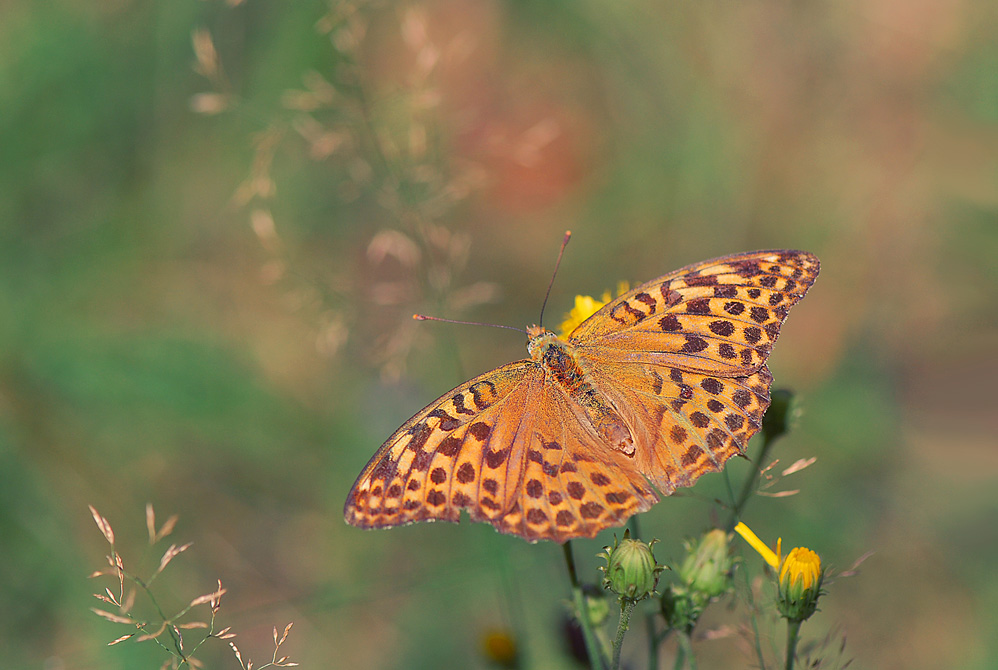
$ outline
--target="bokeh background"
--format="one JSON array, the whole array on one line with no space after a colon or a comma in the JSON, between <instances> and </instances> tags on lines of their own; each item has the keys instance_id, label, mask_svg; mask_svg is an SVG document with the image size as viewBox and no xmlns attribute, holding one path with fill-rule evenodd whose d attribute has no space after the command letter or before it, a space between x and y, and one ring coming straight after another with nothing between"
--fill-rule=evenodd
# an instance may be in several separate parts
<instances>
[{"instance_id":1,"label":"bokeh background","mask_svg":"<svg viewBox=\"0 0 998 670\"><path fill-rule=\"evenodd\" d=\"M795 388L802 411L795 430L778 444L779 467L813 455L815 464L770 488L798 495L753 499L745 518L764 539L811 547L840 572L871 551L855 576L834 580L804 636L828 647L824 667L901 668L995 668L998 655L998 423L994 390L998 364L998 11L986 0L916 0L707 2L519 0L347 2L9 0L0 4L0 646L4 668L157 668L166 656L150 642L105 646L126 630L89 612L105 582L87 580L108 550L86 507L91 503L112 522L126 564L150 572L165 547L147 548L145 506L180 519L167 542L194 543L155 584L165 606L174 608L222 583L228 589L219 617L258 666L271 656L271 627L296 622L284 650L305 667L415 668L488 667L479 643L489 629L515 634L526 667L574 667L562 651L561 622L568 590L560 548L497 535L489 526L432 524L368 533L344 525L341 507L356 474L388 434L425 403L470 376L523 355L523 337L507 331L411 321L413 312L523 326L535 321L563 231L575 232L553 292L547 322L555 324L577 293L599 294L620 280L643 281L697 260L755 248L805 248L822 258L822 276L790 318L770 363L778 386ZM681 557L681 540L708 528L722 475L711 475L689 494L664 501L641 519L665 561ZM720 604L703 624L718 635L696 643L701 667L747 667L753 662L737 616ZM593 581L602 538L575 543L581 571ZM238 667L227 647L216 642L201 657L213 667ZM628 638L631 668L645 667L640 629Z\"/></svg>"}]
</instances>

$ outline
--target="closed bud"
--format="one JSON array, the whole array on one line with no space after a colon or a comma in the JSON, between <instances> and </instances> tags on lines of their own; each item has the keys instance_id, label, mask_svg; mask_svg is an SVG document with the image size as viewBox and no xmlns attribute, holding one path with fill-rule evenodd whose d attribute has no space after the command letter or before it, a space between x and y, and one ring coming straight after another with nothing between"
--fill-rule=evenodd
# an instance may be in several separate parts
<instances>
[{"instance_id":1,"label":"closed bud","mask_svg":"<svg viewBox=\"0 0 998 670\"><path fill-rule=\"evenodd\" d=\"M655 541L650 544L630 539L629 533L626 529L622 540L616 541L613 547L605 547L605 552L599 555L607 560L607 565L599 567L604 574L603 587L611 590L623 599L640 600L654 593L659 574L665 567L657 564L651 548Z\"/></svg>"},{"instance_id":2,"label":"closed bud","mask_svg":"<svg viewBox=\"0 0 998 670\"><path fill-rule=\"evenodd\" d=\"M681 585L671 584L663 592L661 598L661 610L664 620L671 629L682 630L688 632L692 630L703 610L703 603L698 602L697 598Z\"/></svg>"},{"instance_id":3,"label":"closed bud","mask_svg":"<svg viewBox=\"0 0 998 670\"><path fill-rule=\"evenodd\" d=\"M600 626L609 618L611 611L609 598L606 597L605 591L600 590L595 584L585 584L583 587L583 598L590 622L594 626Z\"/></svg>"},{"instance_id":4,"label":"closed bud","mask_svg":"<svg viewBox=\"0 0 998 670\"><path fill-rule=\"evenodd\" d=\"M679 577L689 590L702 595L706 601L726 593L731 585L732 558L729 552L729 535L720 529L714 529L704 534L698 541L687 543L687 556L679 571Z\"/></svg>"},{"instance_id":5,"label":"closed bud","mask_svg":"<svg viewBox=\"0 0 998 670\"><path fill-rule=\"evenodd\" d=\"M776 389L771 394L771 403L763 418L763 434L768 440L772 440L786 433L794 416L794 393L787 389Z\"/></svg>"}]
</instances>

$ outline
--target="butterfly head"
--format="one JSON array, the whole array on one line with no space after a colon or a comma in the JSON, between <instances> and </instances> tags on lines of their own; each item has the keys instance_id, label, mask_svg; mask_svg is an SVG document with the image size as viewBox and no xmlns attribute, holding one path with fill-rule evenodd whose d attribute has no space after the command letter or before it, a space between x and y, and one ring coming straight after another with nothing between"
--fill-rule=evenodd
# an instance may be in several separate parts
<instances>
[{"instance_id":1,"label":"butterfly head","mask_svg":"<svg viewBox=\"0 0 998 670\"><path fill-rule=\"evenodd\" d=\"M532 325L527 328L528 341L527 346L528 353L536 360L539 360L545 350L552 344L560 340L554 333L538 325Z\"/></svg>"}]
</instances>

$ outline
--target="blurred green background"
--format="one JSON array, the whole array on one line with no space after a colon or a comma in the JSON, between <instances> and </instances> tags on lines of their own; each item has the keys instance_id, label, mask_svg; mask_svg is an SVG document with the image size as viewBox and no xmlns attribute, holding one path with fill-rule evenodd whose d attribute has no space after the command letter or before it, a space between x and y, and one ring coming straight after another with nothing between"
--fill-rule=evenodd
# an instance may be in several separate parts
<instances>
[{"instance_id":1,"label":"blurred green background","mask_svg":"<svg viewBox=\"0 0 998 670\"><path fill-rule=\"evenodd\" d=\"M503 331L411 321L413 311L522 326L535 321L563 231L575 232L548 308L551 325L579 293L599 294L622 279L640 282L701 259L756 248L804 248L823 260L820 280L790 318L770 363L777 385L798 391L802 416L775 452L783 466L812 455L818 461L772 490L801 489L795 497L753 499L745 518L764 539L811 547L840 572L870 551L857 576L835 580L804 637L847 639L846 655L860 668L995 668L998 655L998 447L994 389L998 364L998 10L986 0L685 2L507 1L346 2L10 0L0 4L0 647L5 668L156 668L166 656L149 642L104 646L126 630L89 612L105 582L86 580L108 550L86 507L91 503L112 522L126 565L154 568L164 547L146 548L145 505L180 519L170 541L195 544L171 564L155 588L170 609L223 583L228 590L219 617L258 666L272 654L271 627L296 622L284 650L305 668L488 667L478 648L485 630L514 631L528 667L572 667L561 652L560 620L568 590L560 548L497 535L489 526L432 524L368 533L344 525L341 508L355 476L384 439L416 409L471 375L524 355L522 337ZM681 557L681 540L707 528L722 475L711 475L689 495L665 500L641 520L666 562ZM721 606L703 624L729 634L696 643L702 668L750 665L746 638ZM575 543L580 568L590 580L606 537ZM211 667L238 667L220 642L201 656ZM640 630L628 638L631 667L644 667Z\"/></svg>"}]
</instances>

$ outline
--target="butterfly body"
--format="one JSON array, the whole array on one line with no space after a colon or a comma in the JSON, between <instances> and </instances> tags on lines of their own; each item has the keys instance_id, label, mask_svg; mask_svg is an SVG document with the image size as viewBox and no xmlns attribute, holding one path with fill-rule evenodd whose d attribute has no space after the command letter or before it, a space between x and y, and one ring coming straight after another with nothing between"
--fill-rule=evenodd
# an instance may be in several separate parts
<instances>
[{"instance_id":1,"label":"butterfly body","mask_svg":"<svg viewBox=\"0 0 998 670\"><path fill-rule=\"evenodd\" d=\"M630 455L634 453L633 439L627 425L611 404L589 380L584 359L580 359L573 345L538 326L531 326L527 331L530 338L527 347L533 361L543 368L551 382L561 388L569 400L581 409L590 427L608 444Z\"/></svg>"},{"instance_id":2,"label":"butterfly body","mask_svg":"<svg viewBox=\"0 0 998 670\"><path fill-rule=\"evenodd\" d=\"M347 498L344 518L353 525L368 528L397 526L423 520L458 520L462 509L472 518L531 541L549 539L560 542L624 523L630 515L649 509L659 498L655 488L668 496L676 487L691 486L703 473L720 470L730 457L742 453L749 438L758 430L769 401L770 375L766 362L789 308L802 298L818 274L818 260L808 252L777 250L738 254L692 265L641 285L605 305L563 339L539 326L529 327L528 359L509 363L457 387L418 412L384 443L358 478Z\"/></svg>"}]
</instances>

